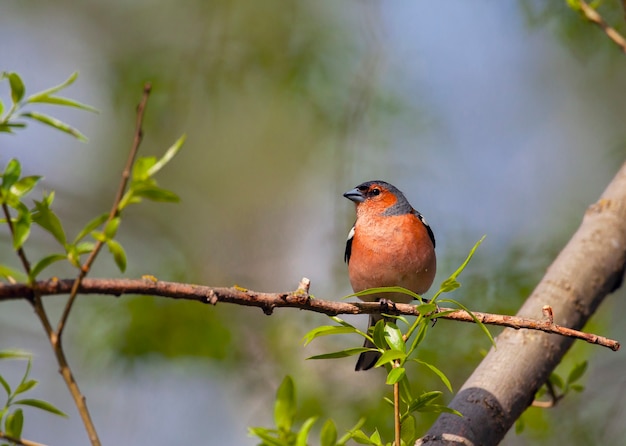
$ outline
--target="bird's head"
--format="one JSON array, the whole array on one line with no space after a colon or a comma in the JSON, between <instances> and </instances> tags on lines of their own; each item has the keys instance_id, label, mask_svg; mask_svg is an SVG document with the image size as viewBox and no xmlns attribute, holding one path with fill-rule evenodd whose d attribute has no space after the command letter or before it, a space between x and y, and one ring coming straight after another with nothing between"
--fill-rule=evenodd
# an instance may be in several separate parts
<instances>
[{"instance_id":1,"label":"bird's head","mask_svg":"<svg viewBox=\"0 0 626 446\"><path fill-rule=\"evenodd\" d=\"M357 209L357 216L367 214L399 215L412 212L412 208L402 192L392 185L386 182L378 180L364 182L342 195L354 202Z\"/></svg>"}]
</instances>

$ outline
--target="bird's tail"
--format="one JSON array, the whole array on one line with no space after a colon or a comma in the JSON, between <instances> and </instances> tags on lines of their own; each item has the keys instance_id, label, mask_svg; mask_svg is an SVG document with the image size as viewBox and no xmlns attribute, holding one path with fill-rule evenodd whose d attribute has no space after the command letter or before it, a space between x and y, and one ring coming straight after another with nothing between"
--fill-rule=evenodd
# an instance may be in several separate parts
<instances>
[{"instance_id":1,"label":"bird's tail","mask_svg":"<svg viewBox=\"0 0 626 446\"><path fill-rule=\"evenodd\" d=\"M377 351L368 351L360 354L356 364L355 371L368 370L372 368L380 357L381 353ZM369 324L368 328L375 326L377 322L384 318L380 315L376 314L377 315L370 315L369 320ZM364 345L365 348L377 348L373 343L366 339Z\"/></svg>"}]
</instances>

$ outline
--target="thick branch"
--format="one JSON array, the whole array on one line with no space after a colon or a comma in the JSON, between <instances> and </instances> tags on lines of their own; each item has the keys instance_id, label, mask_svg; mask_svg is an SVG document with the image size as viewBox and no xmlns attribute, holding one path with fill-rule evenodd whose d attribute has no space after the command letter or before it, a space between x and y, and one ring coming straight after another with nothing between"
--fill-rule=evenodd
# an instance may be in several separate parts
<instances>
[{"instance_id":1,"label":"thick branch","mask_svg":"<svg viewBox=\"0 0 626 446\"><path fill-rule=\"evenodd\" d=\"M78 292L82 294L99 294L119 296L129 294L149 295L197 301L214 305L221 302L261 308L265 314L271 314L275 308L286 307L312 311L329 315L350 314L368 314L390 311L376 302L346 302L330 301L311 298L308 292L308 281L304 279L296 291L280 293L263 293L249 290L239 287L213 287L171 282L159 281L153 278L135 279L86 279L82 280ZM583 340L590 343L604 346L616 351L621 347L618 342L603 337L574 330L554 324L552 316L544 310L545 320L477 312L473 312L473 316L484 324L515 328L537 330ZM70 293L76 282L72 279L61 280L54 279L36 282L33 287L40 296ZM29 295L34 291L26 284L0 284L0 301L21 298ZM448 308L439 308L441 315L436 318L468 322L474 322L472 316L465 311ZM417 307L409 304L396 304L396 313L406 315L419 315ZM536 315L543 313L541 308Z\"/></svg>"},{"instance_id":2,"label":"thick branch","mask_svg":"<svg viewBox=\"0 0 626 446\"><path fill-rule=\"evenodd\" d=\"M494 445L499 443L515 421L533 401L536 391L547 379L572 344L572 339L527 330L519 331L506 329L496 338L497 350L493 348L464 384L449 406L463 413L463 417L443 413L422 440L417 443L422 445L467 444ZM606 296L621 286L626 262L626 164L624 164L597 203L589 207L578 230L550 267L546 274L518 313L519 318L531 317L540 312L545 305L549 305L560 324L577 329L585 324Z\"/></svg>"}]
</instances>

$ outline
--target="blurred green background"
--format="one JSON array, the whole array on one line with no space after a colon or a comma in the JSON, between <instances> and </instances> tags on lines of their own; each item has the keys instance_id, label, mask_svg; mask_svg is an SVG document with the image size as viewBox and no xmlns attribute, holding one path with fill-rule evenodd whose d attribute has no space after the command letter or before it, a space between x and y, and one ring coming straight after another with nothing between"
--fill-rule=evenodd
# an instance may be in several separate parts
<instances>
[{"instance_id":1,"label":"blurred green background","mask_svg":"<svg viewBox=\"0 0 626 446\"><path fill-rule=\"evenodd\" d=\"M44 174L43 190L56 190L55 208L71 234L110 205L132 137L135 110L144 80L153 82L141 155L160 155L183 132L189 137L181 153L159 176L159 184L178 193L183 201L176 205L148 203L128 210L118 238L128 251L128 278L150 273L161 279L280 292L294 289L302 275L311 279L314 296L335 300L351 292L342 258L345 238L354 218L353 206L340 194L367 179L383 179L395 184L428 219L438 240L439 282L454 271L477 239L488 236L461 279L463 287L452 296L477 311L514 313L625 159L626 60L602 33L560 2L534 1L503 2L241 1L4 0L0 5L0 70L18 71L31 93L59 83L77 69L81 78L64 94L99 108L98 116L72 110L44 110L80 128L91 140L86 145L39 125L0 140L0 164L18 156L27 174ZM301 338L313 326L329 323L324 316L283 309L268 317L258 310L221 304L216 307L152 298L83 296L76 305L64 343L104 444L254 444L245 427L271 424L274 392L286 373L296 379L301 419L315 414L334 418L342 432L364 416L390 438L391 412L381 401L386 392L382 372L353 373L354 360L304 361L307 356L361 343L359 339L327 338L303 348ZM563 374L582 359L590 359L585 392L568 398L552 411L530 410L523 435L508 434L504 445L619 444L626 435L624 355L577 343L563 365ZM20 348L35 352L32 376L42 381L33 396L48 399L71 415L67 420L27 410L25 437L51 444L80 445L87 440L39 325L26 302L13 302L0 305L0 348ZM490 345L477 327L441 320L420 355L445 371L457 390ZM623 289L608 299L587 329L608 337L625 339ZM26 249L33 258L55 248L49 236L35 231ZM433 374L416 368L414 381L425 390L444 389ZM0 233L0 262L18 266L6 233ZM91 276L120 276L105 252ZM17 381L25 364L2 361L0 373ZM601 12L620 25L622 11L607 4ZM59 314L64 298L45 300L53 315ZM72 276L72 271L58 266L50 272L61 277ZM420 429L425 431L434 418L424 415ZM348 319L365 326L365 317Z\"/></svg>"}]
</instances>

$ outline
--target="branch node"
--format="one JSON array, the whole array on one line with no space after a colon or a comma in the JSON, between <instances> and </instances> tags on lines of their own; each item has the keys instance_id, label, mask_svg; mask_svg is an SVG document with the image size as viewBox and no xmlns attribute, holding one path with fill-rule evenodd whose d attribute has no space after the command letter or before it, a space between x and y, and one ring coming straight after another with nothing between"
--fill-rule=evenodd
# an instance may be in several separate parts
<instances>
[{"instance_id":1,"label":"branch node","mask_svg":"<svg viewBox=\"0 0 626 446\"><path fill-rule=\"evenodd\" d=\"M308 296L311 282L309 278L303 277L300 281L298 287L296 291L297 294L304 294Z\"/></svg>"},{"instance_id":2,"label":"branch node","mask_svg":"<svg viewBox=\"0 0 626 446\"><path fill-rule=\"evenodd\" d=\"M216 294L213 290L209 290L206 297L206 301L210 304L214 306L217 304L218 300L218 298Z\"/></svg>"},{"instance_id":3,"label":"branch node","mask_svg":"<svg viewBox=\"0 0 626 446\"><path fill-rule=\"evenodd\" d=\"M548 322L552 325L554 324L554 316L553 311L550 305L544 305L542 308L542 312L545 318L547 318Z\"/></svg>"},{"instance_id":4,"label":"branch node","mask_svg":"<svg viewBox=\"0 0 626 446\"><path fill-rule=\"evenodd\" d=\"M261 308L264 314L268 316L272 315L275 306L272 304L266 304L268 305L263 305Z\"/></svg>"}]
</instances>

